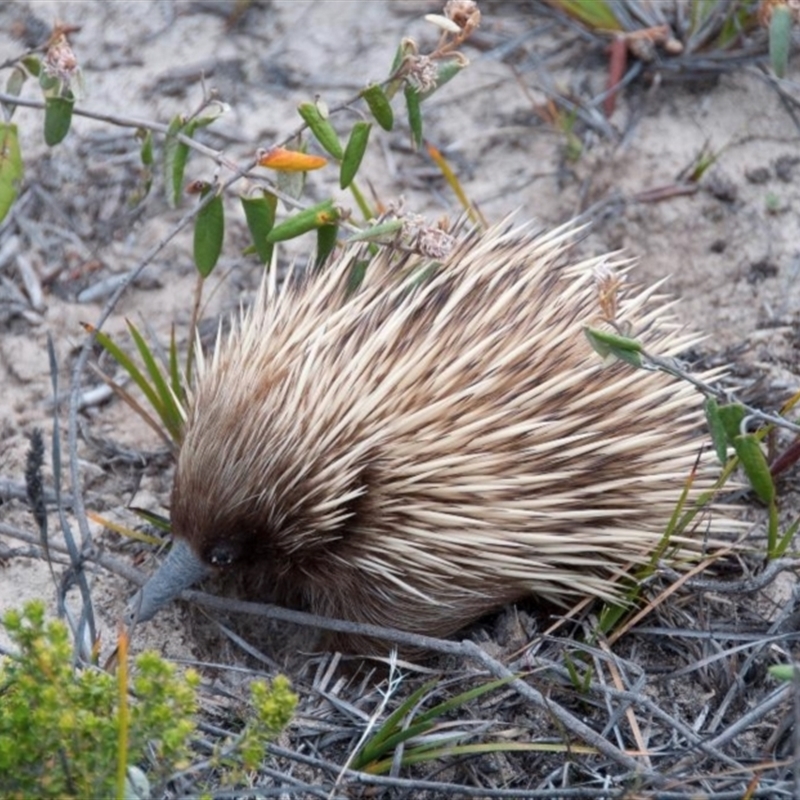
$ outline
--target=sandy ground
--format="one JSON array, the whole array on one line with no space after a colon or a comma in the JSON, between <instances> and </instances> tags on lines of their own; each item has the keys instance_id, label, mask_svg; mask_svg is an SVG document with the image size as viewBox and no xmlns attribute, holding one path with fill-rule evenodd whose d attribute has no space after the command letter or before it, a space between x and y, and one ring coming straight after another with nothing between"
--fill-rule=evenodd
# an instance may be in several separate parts
<instances>
[{"instance_id":1,"label":"sandy ground","mask_svg":"<svg viewBox=\"0 0 800 800\"><path fill-rule=\"evenodd\" d=\"M755 67L741 68L712 82L635 84L626 90L610 120L615 139L577 127L584 149L576 160L567 159L566 137L537 113L549 84L587 98L603 91L606 59L534 5L485 3L482 31L465 50L472 65L426 106L426 137L446 154L471 198L491 222L510 214L552 226L590 208L596 225L582 247L588 253L622 248L639 262L637 275L647 282L667 277L680 320L709 334L701 353L712 363L728 362L743 391L769 409L779 406L797 387L800 307L800 154L797 125ZM215 88L230 110L202 139L234 160L243 160L297 127L296 104L319 94L333 107L371 80L385 77L399 38L408 35L432 44L436 33L420 16L437 8L434 3L381 1L254 2L241 21L228 27L229 4L206 2L39 2L7 2L0 10L0 62L23 52L23 37L56 20L81 27L71 38L86 83L80 106L109 115L164 123L201 103L204 85ZM0 265L0 522L34 532L21 492L29 434L35 426L52 435L47 335L52 336L64 388L84 336L80 321L97 321L112 278L126 274L179 219L183 210L167 210L158 182L147 202L133 209L127 204L139 176L138 152L132 129L76 117L69 137L53 151L43 145L39 110L17 109L26 169L24 196L0 230L0 252L11 252ZM120 450L158 451L161 443L123 403L113 400L85 410L80 417L87 436L115 443L113 449L80 442L81 476L88 509L125 524L137 524L129 505L162 511L171 477L163 459L124 458ZM404 198L407 208L433 219L459 215L459 206L428 156L411 151L405 123L375 140L363 169L385 203ZM180 234L124 295L104 329L121 335L125 319L142 320L166 341L171 325L187 325L194 282L189 235ZM0 536L0 611L37 596L53 604L54 583L47 566L16 539ZM232 207L224 253L206 297L205 317L233 308L258 279L258 267L238 254L248 242L243 221ZM136 648L153 644L170 657L200 656L175 607L137 636ZM130 584L100 571L91 578L104 646L111 646ZM696 191L650 202L647 193L675 185L705 151L717 155ZM35 308L24 286L18 259L24 259L44 286L42 304ZM213 179L215 165L194 154L186 179ZM123 559L118 538L93 523L97 543ZM339 193L323 176L313 176L309 201ZM783 514L789 518L796 501L790 478L784 488ZM27 86L22 96L37 99L36 86Z\"/></svg>"}]
</instances>

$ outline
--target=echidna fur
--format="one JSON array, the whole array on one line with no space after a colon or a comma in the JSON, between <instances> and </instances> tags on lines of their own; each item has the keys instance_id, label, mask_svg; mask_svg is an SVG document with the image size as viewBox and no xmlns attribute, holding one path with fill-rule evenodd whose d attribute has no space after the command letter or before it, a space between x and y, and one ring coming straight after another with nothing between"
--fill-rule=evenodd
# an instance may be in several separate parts
<instances>
[{"instance_id":1,"label":"echidna fur","mask_svg":"<svg viewBox=\"0 0 800 800\"><path fill-rule=\"evenodd\" d=\"M543 236L505 226L466 236L439 262L389 247L370 262L363 284L353 292L352 271L368 255L364 246L350 247L320 274L309 274L278 289L267 280L259 298L201 368L191 399L170 502L176 550L134 603L144 620L188 585L212 570L241 570L270 599L320 614L445 637L486 613L531 595L560 603L581 596L617 599L619 579L652 557L703 447L702 398L693 387L662 373L604 361L589 347L584 326L608 327L599 298L603 279L620 280L616 323L659 356L674 356L700 339L677 324L658 286L634 287L623 278L628 263L614 255L569 262L576 231L568 225ZM712 484L712 470L702 457L689 500ZM680 539L684 550L699 550L701 536ZM727 524L718 511L704 530Z\"/></svg>"}]
</instances>

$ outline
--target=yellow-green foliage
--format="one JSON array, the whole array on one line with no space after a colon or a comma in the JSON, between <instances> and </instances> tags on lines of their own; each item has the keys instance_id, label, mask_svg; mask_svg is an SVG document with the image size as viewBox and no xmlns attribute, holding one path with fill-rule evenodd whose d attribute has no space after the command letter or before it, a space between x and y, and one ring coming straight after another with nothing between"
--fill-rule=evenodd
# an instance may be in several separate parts
<instances>
[{"instance_id":1,"label":"yellow-green foliage","mask_svg":"<svg viewBox=\"0 0 800 800\"><path fill-rule=\"evenodd\" d=\"M118 757L119 693L116 677L92 666L76 670L72 664L73 651L66 626L59 621L45 621L43 603L34 600L21 611L8 611L2 621L19 652L18 659L6 659L0 666L0 795L5 798L63 798L114 797ZM177 675L175 667L153 652L139 655L131 685L139 701L131 705L127 764L144 764L148 746L165 774L189 758L189 739L195 728L192 717L196 709L195 691L200 678L192 671Z\"/></svg>"},{"instance_id":2,"label":"yellow-green foliage","mask_svg":"<svg viewBox=\"0 0 800 800\"><path fill-rule=\"evenodd\" d=\"M251 684L251 700L256 722L247 729L240 746L243 761L247 769L254 769L263 755L264 747L268 741L275 738L290 722L298 700L297 695L292 692L289 680L281 675L277 675L269 686L265 681L257 681Z\"/></svg>"},{"instance_id":3,"label":"yellow-green foliage","mask_svg":"<svg viewBox=\"0 0 800 800\"><path fill-rule=\"evenodd\" d=\"M0 796L4 798L109 798L117 796L120 730L120 691L117 677L94 667L74 668L72 648L66 626L59 621L46 621L43 603L34 601L5 614L2 621L20 655L0 661ZM144 653L136 659L129 686L135 698L129 705L125 765L142 767L152 784L191 764L191 742L195 732L196 692L200 678L193 670L181 672L154 652ZM241 762L253 769L263 757L265 743L289 723L297 701L285 678L278 676L271 687L261 681L252 684L253 715L223 761L234 773Z\"/></svg>"}]
</instances>

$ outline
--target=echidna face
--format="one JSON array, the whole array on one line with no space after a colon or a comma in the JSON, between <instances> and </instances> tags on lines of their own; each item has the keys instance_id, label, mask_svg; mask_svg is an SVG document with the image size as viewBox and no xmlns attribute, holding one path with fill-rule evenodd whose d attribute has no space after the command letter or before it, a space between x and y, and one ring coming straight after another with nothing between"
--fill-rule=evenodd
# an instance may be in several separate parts
<instances>
[{"instance_id":1,"label":"echidna face","mask_svg":"<svg viewBox=\"0 0 800 800\"><path fill-rule=\"evenodd\" d=\"M358 486L348 491L332 492L330 486L322 486L315 492L306 483L301 490L292 491L286 487L293 470L290 464L267 475L255 474L252 485L248 485L249 472L240 469L235 480L227 481L213 480L209 476L221 474L223 466L212 469L213 459L197 459L198 448L203 453L204 426L195 425L180 455L171 500L171 517L174 536L186 540L202 561L211 568L257 567L267 581L276 581L290 573L316 574L327 569L331 548L335 548L358 527L363 504L359 502L368 494L362 482L366 475L358 475ZM319 510L324 504L325 514Z\"/></svg>"}]
</instances>

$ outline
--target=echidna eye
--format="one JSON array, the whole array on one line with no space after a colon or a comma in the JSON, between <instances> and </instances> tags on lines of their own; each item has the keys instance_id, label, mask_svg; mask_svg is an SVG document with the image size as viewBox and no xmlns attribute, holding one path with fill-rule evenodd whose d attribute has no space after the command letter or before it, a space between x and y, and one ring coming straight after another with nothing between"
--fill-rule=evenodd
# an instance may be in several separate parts
<instances>
[{"instance_id":1,"label":"echidna eye","mask_svg":"<svg viewBox=\"0 0 800 800\"><path fill-rule=\"evenodd\" d=\"M208 554L208 560L213 566L220 567L225 567L231 565L236 560L237 554L234 547L228 543L215 545Z\"/></svg>"}]
</instances>

